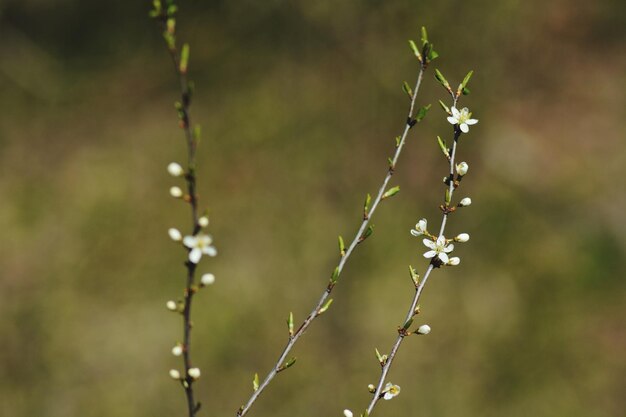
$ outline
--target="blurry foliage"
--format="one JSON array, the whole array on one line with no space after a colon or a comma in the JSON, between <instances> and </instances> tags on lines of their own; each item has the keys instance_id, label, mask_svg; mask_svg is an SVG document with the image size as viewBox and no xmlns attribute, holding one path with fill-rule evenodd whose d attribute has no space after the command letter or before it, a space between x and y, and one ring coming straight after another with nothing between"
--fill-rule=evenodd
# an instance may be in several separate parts
<instances>
[{"instance_id":1,"label":"blurry foliage","mask_svg":"<svg viewBox=\"0 0 626 417\"><path fill-rule=\"evenodd\" d=\"M434 327L428 338L412 341L400 353L392 380L403 387L402 394L379 411L388 415L599 417L620 415L626 407L622 393L626 370L625 295L626 197L619 182L626 173L623 78L626 67L626 6L623 1L437 1L195 1L181 3L180 33L192 46L190 73L199 88L192 115L205 126L199 156L201 201L211 208L213 234L222 253L211 266L218 283L199 296L195 316L196 364L204 370L198 388L204 415L234 413L250 389L252 374L267 371L285 340L283 320L289 310L301 319L325 283L336 255L336 235L353 232L364 194L377 186L405 113L401 82L414 76L417 67L405 41L424 23L443 58L436 64L455 83L473 68L472 94L463 100L481 121L467 137L462 158L472 166L464 191L475 200L471 208L451 219L450 232L470 232L472 241L461 249L462 266L436 274L423 299L421 319ZM0 225L3 229L0 288L0 416L155 416L180 414L184 400L167 375L180 321L162 305L181 288L183 255L168 242L166 229L187 222L187 211L168 197L167 162L183 159L184 147L172 105L176 84L159 33L147 17L148 1L6 0L0 4ZM403 191L380 210L375 232L347 267L330 311L308 334L297 350L298 364L276 380L254 410L259 416L338 415L342 408L361 408L369 398L366 387L378 373L372 348L388 346L412 290L406 264L423 269L420 243L407 233L418 218L437 215L439 181L445 169L434 138L450 128L435 108L412 134L395 178ZM443 94L430 78L420 104L435 103Z\"/></svg>"}]
</instances>

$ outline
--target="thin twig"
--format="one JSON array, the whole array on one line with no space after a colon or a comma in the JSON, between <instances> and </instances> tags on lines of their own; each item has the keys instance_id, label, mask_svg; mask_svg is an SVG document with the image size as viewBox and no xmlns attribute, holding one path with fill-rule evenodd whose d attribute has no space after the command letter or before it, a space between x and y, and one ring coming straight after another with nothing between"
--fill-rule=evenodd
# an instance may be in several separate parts
<instances>
[{"instance_id":1,"label":"thin twig","mask_svg":"<svg viewBox=\"0 0 626 417\"><path fill-rule=\"evenodd\" d=\"M396 165L410 130L415 124L415 106L417 94L420 88L423 76L428 64L421 63L416 83L411 98L407 121L403 132L397 144L395 153L390 162L387 173L370 208L364 214L362 222L351 243L342 255L340 260L334 271L333 277L317 303L311 312L289 339L281 354L275 364L259 386L253 393L245 405L238 410L237 416L242 417L246 415L259 396L276 376L280 372L286 368L284 364L293 347L315 319L322 313L321 309L325 306L336 283L336 279L340 274L357 245L363 241L371 219L383 197L389 182L394 173Z\"/></svg>"},{"instance_id":2,"label":"thin twig","mask_svg":"<svg viewBox=\"0 0 626 417\"><path fill-rule=\"evenodd\" d=\"M399 328L397 337L386 360L382 366L381 374L377 384L371 401L366 410L367 416L371 416L374 408L383 396L382 391L390 369L398 351L407 333ZM417 288L403 324L406 323L418 314L417 306L427 281L435 266L432 260ZM449 176L449 193L451 199L455 189L453 178L455 166L456 151L459 137L461 133L457 125L454 128L454 141L449 160L450 175ZM443 236L450 211L444 210L438 237ZM451 92L453 101L455 107L459 97Z\"/></svg>"}]
</instances>

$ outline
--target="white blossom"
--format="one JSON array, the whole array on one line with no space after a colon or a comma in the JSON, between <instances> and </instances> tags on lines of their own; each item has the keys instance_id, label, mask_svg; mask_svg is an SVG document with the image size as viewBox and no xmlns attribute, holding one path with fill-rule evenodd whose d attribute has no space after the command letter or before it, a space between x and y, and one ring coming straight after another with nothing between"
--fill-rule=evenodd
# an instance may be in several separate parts
<instances>
[{"instance_id":1,"label":"white blossom","mask_svg":"<svg viewBox=\"0 0 626 417\"><path fill-rule=\"evenodd\" d=\"M384 400L389 400L398 395L399 395L401 389L400 386L392 384L393 383L388 382L385 387L382 391Z\"/></svg>"},{"instance_id":2,"label":"white blossom","mask_svg":"<svg viewBox=\"0 0 626 417\"><path fill-rule=\"evenodd\" d=\"M461 207L465 207L471 205L472 203L472 202L471 198L467 197L465 197L460 201L458 205Z\"/></svg>"},{"instance_id":3,"label":"white blossom","mask_svg":"<svg viewBox=\"0 0 626 417\"><path fill-rule=\"evenodd\" d=\"M347 409L346 408L343 412L343 415L346 417L353 417L353 414L351 410Z\"/></svg>"},{"instance_id":4,"label":"white blossom","mask_svg":"<svg viewBox=\"0 0 626 417\"><path fill-rule=\"evenodd\" d=\"M423 244L432 250L425 252L423 256L426 258L431 258L438 257L443 263L447 263L449 259L447 254L453 251L454 245L450 243L447 243L447 241L443 235L440 235L434 243L431 239L424 239Z\"/></svg>"},{"instance_id":5,"label":"white blossom","mask_svg":"<svg viewBox=\"0 0 626 417\"><path fill-rule=\"evenodd\" d=\"M425 335L429 334L431 330L430 326L426 324L424 324L419 327L417 331L418 334Z\"/></svg>"},{"instance_id":6,"label":"white blossom","mask_svg":"<svg viewBox=\"0 0 626 417\"><path fill-rule=\"evenodd\" d=\"M207 227L209 224L209 219L207 216L203 216L198 219L198 225L202 227Z\"/></svg>"},{"instance_id":7,"label":"white blossom","mask_svg":"<svg viewBox=\"0 0 626 417\"><path fill-rule=\"evenodd\" d=\"M168 231L169 237L174 241L181 241L182 239L182 235L180 231L178 229L174 228L169 228Z\"/></svg>"},{"instance_id":8,"label":"white blossom","mask_svg":"<svg viewBox=\"0 0 626 417\"><path fill-rule=\"evenodd\" d=\"M414 236L418 237L426 233L427 231L427 220L425 219L420 219L415 226L416 227L409 232Z\"/></svg>"},{"instance_id":9,"label":"white blossom","mask_svg":"<svg viewBox=\"0 0 626 417\"><path fill-rule=\"evenodd\" d=\"M447 264L448 265L455 266L460 264L460 258L458 257L454 257L450 258Z\"/></svg>"},{"instance_id":10,"label":"white blossom","mask_svg":"<svg viewBox=\"0 0 626 417\"><path fill-rule=\"evenodd\" d=\"M179 371L175 369L171 369L169 372L170 377L173 379L179 380L181 376Z\"/></svg>"},{"instance_id":11,"label":"white blossom","mask_svg":"<svg viewBox=\"0 0 626 417\"><path fill-rule=\"evenodd\" d=\"M177 311L178 309L178 305L175 301L171 300L168 300L166 304L167 309L171 311Z\"/></svg>"},{"instance_id":12,"label":"white blossom","mask_svg":"<svg viewBox=\"0 0 626 417\"><path fill-rule=\"evenodd\" d=\"M183 192L181 188L177 186L174 186L170 188L169 192L172 197L176 198L180 198L183 196Z\"/></svg>"},{"instance_id":13,"label":"white blossom","mask_svg":"<svg viewBox=\"0 0 626 417\"><path fill-rule=\"evenodd\" d=\"M456 171L458 175L463 176L468 172L469 167L467 163L466 162L462 162L456 165Z\"/></svg>"},{"instance_id":14,"label":"white blossom","mask_svg":"<svg viewBox=\"0 0 626 417\"><path fill-rule=\"evenodd\" d=\"M456 236L455 240L462 243L468 242L470 238L469 234L465 233L462 233L457 236Z\"/></svg>"},{"instance_id":15,"label":"white blossom","mask_svg":"<svg viewBox=\"0 0 626 417\"><path fill-rule=\"evenodd\" d=\"M195 379L197 379L200 377L201 373L199 368L191 368L188 370L188 374L191 378Z\"/></svg>"},{"instance_id":16,"label":"white blossom","mask_svg":"<svg viewBox=\"0 0 626 417\"><path fill-rule=\"evenodd\" d=\"M214 274L210 273L205 273L207 274L203 274L200 281L203 286L207 286L212 284L215 282L215 278Z\"/></svg>"},{"instance_id":17,"label":"white blossom","mask_svg":"<svg viewBox=\"0 0 626 417\"><path fill-rule=\"evenodd\" d=\"M178 344L172 348L172 351L171 351L174 356L181 356L183 352L183 347L179 344Z\"/></svg>"},{"instance_id":18,"label":"white blossom","mask_svg":"<svg viewBox=\"0 0 626 417\"><path fill-rule=\"evenodd\" d=\"M189 253L189 261L196 264L200 261L202 255L215 256L217 255L217 251L215 247L211 245L212 243L212 237L209 235L200 233L194 236L190 235L184 237L183 244L191 250Z\"/></svg>"},{"instance_id":19,"label":"white blossom","mask_svg":"<svg viewBox=\"0 0 626 417\"><path fill-rule=\"evenodd\" d=\"M169 174L175 177L178 177L184 174L184 170L181 165L175 162L173 162L168 165L167 170Z\"/></svg>"},{"instance_id":20,"label":"white blossom","mask_svg":"<svg viewBox=\"0 0 626 417\"><path fill-rule=\"evenodd\" d=\"M468 108L464 108L459 111L455 106L451 107L452 114L453 115L447 118L448 122L454 125L458 124L460 129L464 133L468 133L469 129L469 125L474 125L479 121L476 119L472 119L471 116L472 115L469 111Z\"/></svg>"}]
</instances>

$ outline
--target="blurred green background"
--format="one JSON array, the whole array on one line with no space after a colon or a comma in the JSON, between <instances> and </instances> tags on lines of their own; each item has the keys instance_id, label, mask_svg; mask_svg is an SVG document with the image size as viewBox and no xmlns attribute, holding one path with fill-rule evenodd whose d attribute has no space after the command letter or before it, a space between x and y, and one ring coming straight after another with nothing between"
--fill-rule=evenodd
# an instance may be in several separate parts
<instances>
[{"instance_id":1,"label":"blurred green background","mask_svg":"<svg viewBox=\"0 0 626 417\"><path fill-rule=\"evenodd\" d=\"M377 415L459 417L612 417L624 415L626 371L625 222L626 5L622 0L581 1L458 1L361 0L297 2L282 0L182 1L178 34L191 44L191 76L198 88L191 116L204 127L198 159L201 201L211 209L211 227L220 256L201 263L200 272L215 272L218 282L198 295L194 313L194 364L204 371L196 392L205 406L199 415L232 415L250 394L253 372L267 373L286 340L285 318L291 310L299 322L316 302L337 260L336 235L351 236L358 226L363 195L376 191L386 171L386 160L406 118L407 98L401 90L402 81L414 82L417 66L406 42L425 24L441 57L433 64L456 84L472 68L471 95L462 99L480 121L461 142L460 155L471 167L458 196L471 196L475 204L451 218L448 234L468 232L473 238L454 252L463 259L460 267L438 270L426 287L419 321L434 328L428 337L406 340L389 379L403 388L399 398L380 404ZM168 187L177 183L164 169L170 161L184 161L185 147L172 104L178 94L176 81L160 33L147 16L149 1L3 0L0 4L0 226L3 232L0 255L0 416L72 417L185 416L184 393L166 374L180 362L169 353L181 332L179 317L166 311L164 301L181 295L184 252L168 241L167 227L188 228L189 208L168 196ZM334 295L335 303L295 347L298 364L273 382L250 416L338 416L345 407L361 411L370 399L366 387L380 375L373 348L388 351L413 293L406 265L425 271L424 246L407 232L421 216L438 224L446 164L436 145L436 136L451 133L442 111L434 106L424 123L413 130L392 182L403 187L400 194L382 205L374 220L375 234L353 256ZM435 104L446 96L429 72L418 102Z\"/></svg>"}]
</instances>

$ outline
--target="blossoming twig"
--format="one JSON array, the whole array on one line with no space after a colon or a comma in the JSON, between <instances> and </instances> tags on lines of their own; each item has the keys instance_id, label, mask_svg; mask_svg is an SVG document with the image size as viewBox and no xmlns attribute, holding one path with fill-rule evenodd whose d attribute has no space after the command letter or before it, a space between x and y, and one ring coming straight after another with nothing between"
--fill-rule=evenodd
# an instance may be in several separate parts
<instances>
[{"instance_id":1,"label":"blossoming twig","mask_svg":"<svg viewBox=\"0 0 626 417\"><path fill-rule=\"evenodd\" d=\"M172 240L182 243L188 252L188 258L185 263L187 270L183 302L168 301L167 308L182 315L183 321L183 341L172 348L173 356L183 356L184 374L175 369L170 370L170 376L180 382L186 394L189 417L194 417L202 404L194 399L193 383L201 376L200 369L192 366L191 355L191 312L193 297L199 288L212 284L215 278L212 274L204 274L197 286L195 276L198 263L203 255L215 256L217 252L212 245L212 237L199 231L208 225L208 217L198 215L198 199L196 191L196 150L199 137L199 127L192 128L189 109L192 95L192 85L187 78L187 70L189 55L189 45L185 44L179 49L176 38L176 22L175 15L178 9L173 0L165 0L164 4L159 0L153 0L153 9L150 14L162 27L163 33L180 85L180 101L175 103L180 125L184 132L188 153L187 170L174 162L168 165L167 170L173 177L184 177L186 184L186 194L177 186L170 187L170 195L189 203L191 210L191 233L183 238L181 232L173 228L169 229L169 235Z\"/></svg>"},{"instance_id":2,"label":"blossoming twig","mask_svg":"<svg viewBox=\"0 0 626 417\"><path fill-rule=\"evenodd\" d=\"M425 285L433 270L444 265L459 265L460 259L456 257L449 258L448 254L454 250L453 242L465 242L469 241L469 235L465 233L460 234L453 239L446 239L444 234L448 217L451 213L455 212L457 207L463 207L471 204L471 199L467 198L462 199L456 207L450 205L452 197L462 178L468 172L468 165L464 161L455 166L457 146L461 134L469 131L468 125L476 124L478 120L472 119L468 109L457 110L456 105L461 94L467 91L466 86L473 72L469 72L455 93L453 92L448 83L440 72L436 69L436 78L451 95L453 104L450 109L444 104L440 102L445 111L449 114L448 121L454 126L453 144L451 150L438 138L443 152L449 162L449 175L444 179L447 186L444 203L440 206L443 216L438 235L431 235L427 229L427 220L421 219L410 233L415 236L426 236L422 243L430 250L423 254L425 258L430 259L430 263L421 281L415 270L410 266L411 276L415 285L415 293L405 318L403 325L398 327L398 335L388 355L381 355L376 351L382 368L380 377L376 386L370 385L370 391L374 394L363 416L370 416L377 403L382 399L389 399L391 383L385 384L389 371L404 338L412 334L424 335L430 333L431 328L427 325L420 326L414 332L409 331L415 317L420 311L418 303Z\"/></svg>"},{"instance_id":3,"label":"blossoming twig","mask_svg":"<svg viewBox=\"0 0 626 417\"><path fill-rule=\"evenodd\" d=\"M389 159L388 170L374 199L368 194L365 202L362 221L358 230L348 247L346 249L342 236L339 237L340 260L333 272L329 283L311 312L294 332L293 317L291 313L288 320L289 338L287 343L275 364L260 384L256 374L253 383L254 392L245 405L241 406L237 412L238 417L246 415L259 396L276 376L280 372L286 369L295 363L295 357L287 360L289 354L296 343L315 319L325 312L333 301L330 296L346 263L357 246L371 235L373 230L370 221L381 201L394 195L399 191L399 187L387 188L395 169L409 132L415 124L423 119L430 106L426 106L416 110L416 97L421 85L423 75L431 60L437 57L432 47L425 37L425 28L422 35L423 45L420 50L412 40L410 45L420 64L419 71L414 90L405 82L404 89L411 99L406 123L402 135L396 138L396 149L393 157Z\"/></svg>"}]
</instances>

